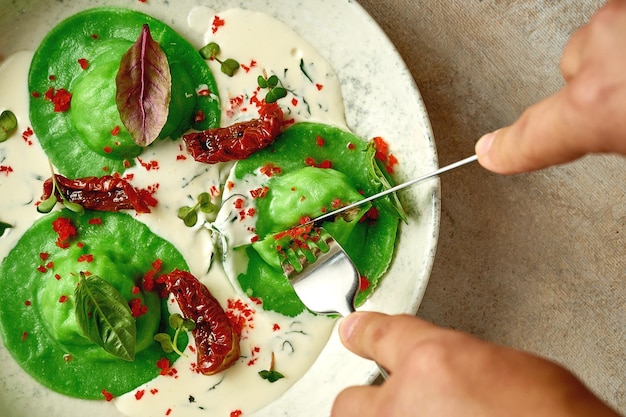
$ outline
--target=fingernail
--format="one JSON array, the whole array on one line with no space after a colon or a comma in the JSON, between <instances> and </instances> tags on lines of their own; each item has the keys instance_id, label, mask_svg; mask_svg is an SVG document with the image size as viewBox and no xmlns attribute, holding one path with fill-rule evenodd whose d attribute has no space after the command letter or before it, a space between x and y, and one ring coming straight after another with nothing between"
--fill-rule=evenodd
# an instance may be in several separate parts
<instances>
[{"instance_id":1,"label":"fingernail","mask_svg":"<svg viewBox=\"0 0 626 417\"><path fill-rule=\"evenodd\" d=\"M475 146L475 151L478 156L481 156L487 154L492 145L494 140L496 136L496 132L493 132L486 134L479 139Z\"/></svg>"}]
</instances>

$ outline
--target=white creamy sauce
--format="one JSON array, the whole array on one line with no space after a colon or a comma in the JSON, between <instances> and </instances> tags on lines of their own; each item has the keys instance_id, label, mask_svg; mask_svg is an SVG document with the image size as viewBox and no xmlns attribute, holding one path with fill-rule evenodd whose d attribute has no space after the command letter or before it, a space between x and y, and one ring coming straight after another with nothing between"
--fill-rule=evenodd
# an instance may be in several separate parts
<instances>
[{"instance_id":1,"label":"white creamy sauce","mask_svg":"<svg viewBox=\"0 0 626 417\"><path fill-rule=\"evenodd\" d=\"M113 401L121 413L128 416L228 417L238 409L246 416L279 397L303 375L315 360L325 344L333 327L333 320L308 313L292 318L266 311L238 291L235 277L244 267L229 250L226 254L228 261L223 266L214 248L217 228L223 233L229 248L248 243L254 234L254 215L234 222L227 221L238 212L232 205L237 195L250 196L249 192L263 184L262 175L250 176L238 182L229 177L231 163L211 165L197 163L187 153L181 141L162 141L145 150L140 157L143 162L157 161L158 168L147 169L141 162L124 173L132 175L131 184L141 188L158 186L154 196L159 202L150 214L136 215L136 219L145 223L151 230L174 244L184 256L193 274L201 280L224 307L237 302L254 311L243 330L241 344L241 359L231 368L215 376L205 376L192 370L197 356L188 347L184 355L173 365L177 371L176 376L160 376ZM305 41L284 24L264 14L237 9L217 13L220 24L214 34L215 12L199 6L189 13L188 23L198 34L197 44L213 41L220 45L223 57L234 58L247 67L231 77L222 74L216 61L208 62L218 82L222 108L222 126L257 117L257 108L253 102L255 97L264 98L265 92L257 89L257 75L278 75L289 95L279 101L287 119L296 122L311 120L345 127L344 112L339 83L331 66ZM4 258L22 235L40 215L34 207L41 194L43 181L50 176L48 160L34 135L21 136L29 130L27 76L33 52L21 52L10 57L0 65L0 111L11 109L18 118L18 132L0 146L0 166L11 167L11 172L0 172L0 220L13 226L0 239L0 260ZM196 226L188 228L176 216L179 207L194 204L197 195L208 191L216 203L227 200L213 225L210 218L201 218ZM286 376L272 384L258 376L258 371L269 369L273 354L276 370ZM253 199L245 198L245 208L254 207ZM172 299L172 312L178 308Z\"/></svg>"}]
</instances>

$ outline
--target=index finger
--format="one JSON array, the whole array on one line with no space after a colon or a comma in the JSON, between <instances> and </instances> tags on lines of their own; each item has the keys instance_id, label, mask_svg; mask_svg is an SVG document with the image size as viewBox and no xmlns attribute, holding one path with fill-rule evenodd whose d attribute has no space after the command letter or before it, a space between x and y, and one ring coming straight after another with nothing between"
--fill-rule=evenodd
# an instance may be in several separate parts
<instances>
[{"instance_id":1,"label":"index finger","mask_svg":"<svg viewBox=\"0 0 626 417\"><path fill-rule=\"evenodd\" d=\"M403 364L405 359L415 348L417 344L430 338L436 333L443 331L441 328L413 316L406 315L390 316L382 313L370 312L356 312L342 320L339 329L339 334L345 346L356 354L365 358L374 360L392 372Z\"/></svg>"}]
</instances>

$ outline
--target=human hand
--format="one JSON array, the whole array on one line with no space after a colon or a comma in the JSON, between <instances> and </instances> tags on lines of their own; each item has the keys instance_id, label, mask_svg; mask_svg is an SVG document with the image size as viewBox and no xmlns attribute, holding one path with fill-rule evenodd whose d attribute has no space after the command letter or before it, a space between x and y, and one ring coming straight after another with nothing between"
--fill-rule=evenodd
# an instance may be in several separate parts
<instances>
[{"instance_id":1,"label":"human hand","mask_svg":"<svg viewBox=\"0 0 626 417\"><path fill-rule=\"evenodd\" d=\"M338 330L346 347L361 356L374 360L390 371L390 377L381 386L351 387L340 393L334 404L331 417L452 417L491 416L522 417L580 417L584 416L605 417L619 416L592 395L571 373L551 362L520 351L487 343L469 335L441 328L409 315L390 316L379 313L366 313L358 312L344 319Z\"/></svg>"},{"instance_id":2,"label":"human hand","mask_svg":"<svg viewBox=\"0 0 626 417\"><path fill-rule=\"evenodd\" d=\"M517 121L510 126L484 136L477 142L476 149L481 165L497 173L510 174L530 171L570 161L591 152L605 153L610 152L626 154L626 48L622 45L626 35L626 0L610 0L593 16L589 23L573 34L564 50L560 65L561 71L566 83L560 91L526 110Z\"/></svg>"}]
</instances>

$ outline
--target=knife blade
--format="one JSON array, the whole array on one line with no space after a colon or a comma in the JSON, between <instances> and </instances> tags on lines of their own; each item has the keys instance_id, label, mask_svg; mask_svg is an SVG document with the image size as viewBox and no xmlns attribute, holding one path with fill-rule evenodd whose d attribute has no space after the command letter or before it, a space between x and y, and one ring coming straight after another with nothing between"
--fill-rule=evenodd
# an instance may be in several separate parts
<instances>
[{"instance_id":1,"label":"knife blade","mask_svg":"<svg viewBox=\"0 0 626 417\"><path fill-rule=\"evenodd\" d=\"M324 214L308 221L302 224L303 225L311 224L311 223L319 225L322 221L327 220L354 208L371 201L398 191L416 184L454 169L468 164L475 161L478 159L477 155L473 155L463 159L416 178L400 184L368 197L340 208Z\"/></svg>"}]
</instances>

